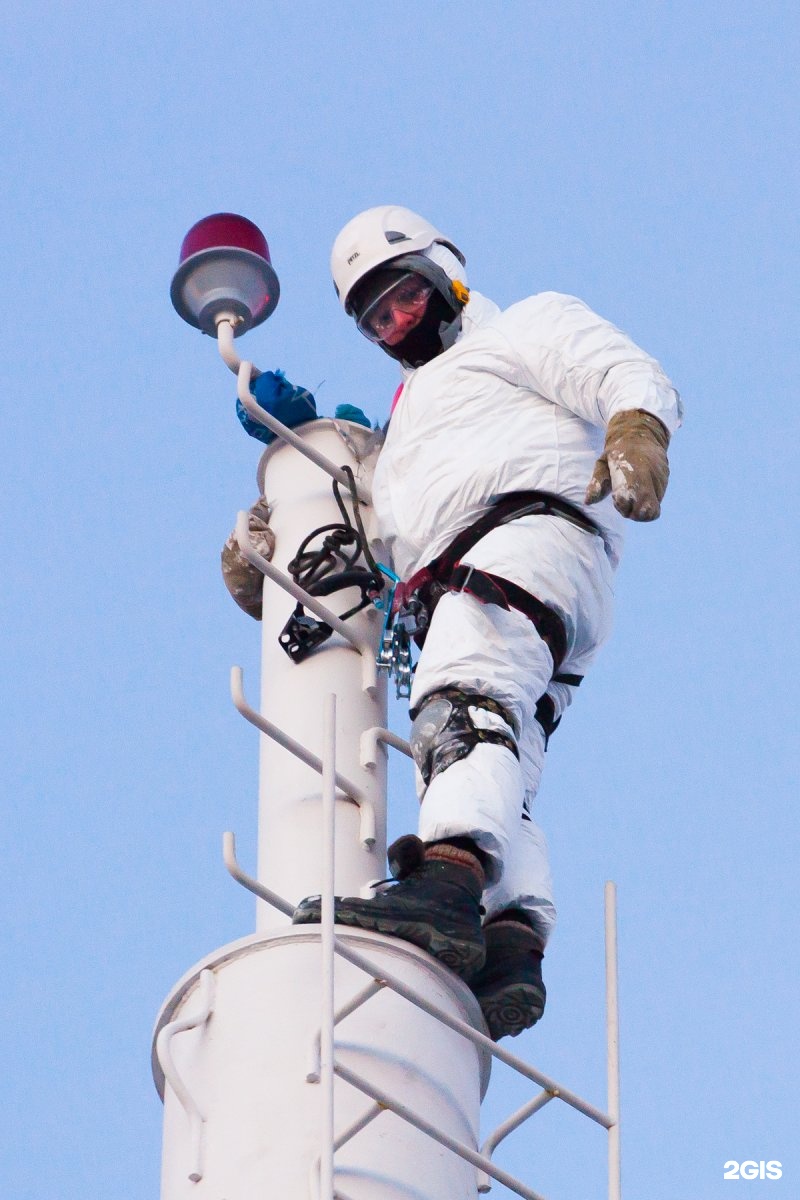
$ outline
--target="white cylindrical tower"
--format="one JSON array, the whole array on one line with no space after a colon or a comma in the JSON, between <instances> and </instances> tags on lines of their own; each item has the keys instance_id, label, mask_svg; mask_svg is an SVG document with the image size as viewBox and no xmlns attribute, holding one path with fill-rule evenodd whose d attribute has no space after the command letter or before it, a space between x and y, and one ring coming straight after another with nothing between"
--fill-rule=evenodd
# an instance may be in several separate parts
<instances>
[{"instance_id":1,"label":"white cylindrical tower","mask_svg":"<svg viewBox=\"0 0 800 1200\"><path fill-rule=\"evenodd\" d=\"M335 892L341 895L356 895L385 875L385 803L386 755L380 752L373 767L364 768L360 761L362 731L386 726L386 682L374 664L382 614L372 606L348 619L348 624L370 649L363 657L336 633L301 663L292 662L278 641L296 603L277 583L265 578L263 598L261 713L318 756L322 756L322 699L330 693L338 694L337 770L363 792L363 808L350 800L337 803ZM266 736L261 736L258 878L293 903L321 889L321 776ZM342 521L329 478L318 466L289 446L276 442L266 450L259 465L259 483L270 504L270 524L277 536L272 563L284 572L311 531ZM352 422L319 420L302 427L302 438L337 466L348 466L368 491L376 434ZM349 588L324 598L326 606L339 616L359 602L359 589ZM259 901L257 928L273 928L280 915ZM359 506L368 536L375 540L371 506ZM352 517L354 504L341 484L338 491ZM309 546L320 546L322 533Z\"/></svg>"},{"instance_id":2,"label":"white cylindrical tower","mask_svg":"<svg viewBox=\"0 0 800 1200\"><path fill-rule=\"evenodd\" d=\"M172 1046L171 1061L200 1115L199 1121L164 1077L164 1055L154 1054L154 1078L165 1103L162 1200L243 1200L278 1197L282 1200L318 1200L323 1098L320 1086L308 1079L318 1065L321 961L319 933L306 925L244 938L196 965L174 989L157 1021ZM390 990L384 988L336 1026L336 1060L458 1140L477 1149L479 1104L488 1082L489 1059L467 1041ZM365 1116L375 1118L335 1153L334 1182L337 1194L357 1200L475 1200L476 1169L389 1111L375 1112L369 1097L339 1078L334 1087L334 1125L337 1138ZM479 1007L466 985L417 947L375 934L338 930L342 939L456 1017L480 1025ZM337 958L335 986L337 1008L357 996L370 982L369 976ZM211 972L211 1015L190 1029L170 1035L170 1025L204 1013L203 972Z\"/></svg>"},{"instance_id":3,"label":"white cylindrical tower","mask_svg":"<svg viewBox=\"0 0 800 1200\"><path fill-rule=\"evenodd\" d=\"M319 929L306 925L291 927L287 917L259 899L257 933L214 952L188 972L167 997L156 1023L152 1070L165 1107L162 1200L333 1200L321 1192L320 1160L325 1145L325 1107L319 1067L324 966ZM401 940L339 927L338 943L367 957L368 971L336 955L334 975L335 1036L334 1137L333 1192L346 1200L475 1200L475 1167L370 1094L384 1095L400 1108L424 1118L452 1142L477 1151L480 1101L488 1081L490 1055L382 982L389 976L451 1017L482 1030L481 1010L466 985L423 951ZM323 759L323 707L327 694L337 695L336 772L357 790L360 807L341 786L335 795L335 893L369 895L369 885L385 874L385 752L362 756L362 747L386 722L385 682L374 671L381 614L366 608L347 622L369 653L360 653L336 633L301 663L292 662L277 641L296 603L275 581L264 579L261 717ZM322 776L269 737L261 735L258 881L291 903L321 890L324 846ZM277 540L272 565L284 572L309 532L342 519L327 475L293 447L277 442L263 456L259 471ZM366 493L369 486L369 451L375 435L354 424L320 419L297 431L337 466L349 465ZM357 602L357 588L324 598L337 616ZM368 536L374 533L369 505L362 513Z\"/></svg>"}]
</instances>

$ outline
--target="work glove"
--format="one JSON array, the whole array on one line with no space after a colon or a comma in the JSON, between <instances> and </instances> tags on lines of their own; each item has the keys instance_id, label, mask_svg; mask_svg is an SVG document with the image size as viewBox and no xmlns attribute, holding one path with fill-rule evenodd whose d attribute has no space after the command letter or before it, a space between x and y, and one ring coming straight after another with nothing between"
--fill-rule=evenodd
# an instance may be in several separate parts
<instances>
[{"instance_id":1,"label":"work glove","mask_svg":"<svg viewBox=\"0 0 800 1200\"><path fill-rule=\"evenodd\" d=\"M335 419L344 420L359 424L367 428L371 428L371 422L364 412L359 407L346 403L337 406L335 410Z\"/></svg>"},{"instance_id":2,"label":"work glove","mask_svg":"<svg viewBox=\"0 0 800 1200\"><path fill-rule=\"evenodd\" d=\"M624 516L637 521L653 521L660 515L660 504L666 490L669 474L666 450L671 436L659 419L644 410L626 410L616 414L608 423L603 454L597 461L585 495L585 504L594 504L611 494L615 508Z\"/></svg>"},{"instance_id":3,"label":"work glove","mask_svg":"<svg viewBox=\"0 0 800 1200\"><path fill-rule=\"evenodd\" d=\"M263 373L250 383L250 390L260 407L290 428L317 418L315 398L308 390L292 385L281 371ZM250 416L238 398L236 404L237 416L248 434L268 445L275 440L276 434Z\"/></svg>"},{"instance_id":4,"label":"work glove","mask_svg":"<svg viewBox=\"0 0 800 1200\"><path fill-rule=\"evenodd\" d=\"M290 428L318 418L315 397L306 389L292 385L281 371L263 373L251 382L250 390L260 407ZM278 436L250 416L237 397L236 409L238 418L248 434L269 446ZM336 407L334 418L354 422L370 428L370 422L362 410L350 404L341 404Z\"/></svg>"},{"instance_id":5,"label":"work glove","mask_svg":"<svg viewBox=\"0 0 800 1200\"><path fill-rule=\"evenodd\" d=\"M262 620L262 600L263 574L243 556L234 529L223 547L221 558L222 574L227 589L239 607L256 620ZM251 508L248 515L248 527L252 545L265 559L270 560L274 551L275 535L269 524L270 506L262 496Z\"/></svg>"}]
</instances>

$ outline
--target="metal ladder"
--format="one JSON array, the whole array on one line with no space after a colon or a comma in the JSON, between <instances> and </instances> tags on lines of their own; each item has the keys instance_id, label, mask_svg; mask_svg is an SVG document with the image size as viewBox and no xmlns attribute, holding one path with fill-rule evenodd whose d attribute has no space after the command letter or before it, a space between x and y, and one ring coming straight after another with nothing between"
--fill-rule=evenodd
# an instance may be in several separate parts
<instances>
[{"instance_id":1,"label":"metal ladder","mask_svg":"<svg viewBox=\"0 0 800 1200\"><path fill-rule=\"evenodd\" d=\"M322 1022L310 1045L307 1082L320 1085L323 1093L323 1147L311 1171L311 1200L350 1200L334 1186L334 1153L385 1111L390 1111L473 1165L477 1172L477 1192L487 1193L495 1179L526 1200L544 1200L541 1194L497 1166L491 1158L503 1139L556 1098L608 1130L608 1200L620 1200L619 1074L616 921L616 887L610 883L605 884L608 1112L601 1110L490 1039L482 1033L442 1009L336 936L333 916L334 810L337 788L345 785L335 768L335 730L336 696L330 695L325 707L323 760L310 761L302 746L297 755L322 773L324 841L321 936L322 948ZM390 989L542 1089L490 1133L478 1150L454 1139L335 1059L335 1026L384 988ZM333 1086L337 1075L373 1101L361 1117L337 1135L334 1128ZM294 906L243 871L236 858L234 833L224 834L223 853L227 870L242 886L286 915L292 915ZM337 1009L334 994L334 962L337 954L370 977L364 988ZM392 735L392 743L409 755L408 745ZM269 737L274 734L253 720Z\"/></svg>"}]
</instances>

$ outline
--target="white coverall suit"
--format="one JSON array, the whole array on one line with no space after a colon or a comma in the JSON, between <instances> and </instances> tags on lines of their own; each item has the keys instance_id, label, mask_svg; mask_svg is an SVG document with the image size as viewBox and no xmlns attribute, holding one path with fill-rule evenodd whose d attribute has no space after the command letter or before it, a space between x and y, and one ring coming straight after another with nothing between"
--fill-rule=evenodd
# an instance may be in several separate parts
<instances>
[{"instance_id":1,"label":"white coverall suit","mask_svg":"<svg viewBox=\"0 0 800 1200\"><path fill-rule=\"evenodd\" d=\"M560 614L567 636L567 654L558 671L583 676L610 631L614 572L621 551L623 521L609 498L588 508L583 503L585 490L603 446L607 421L622 410L639 409L654 414L672 434L681 422L681 400L656 361L577 298L550 292L533 296L504 310L473 291L462 315L462 329L454 345L420 367L408 371L374 474L373 501L381 532L402 580L427 564L488 509L491 496L538 488L585 510L603 532L600 538L555 515L531 515L492 530L462 557L464 562L516 583ZM556 919L545 838L529 815L543 767L545 738L534 714L537 700L548 691L558 718L571 701L571 686L553 681L552 653L528 617L461 593L444 594L435 610L413 682L411 708L436 689L453 686L489 696L506 708L516 725L519 760L505 746L481 742L465 757L434 776L427 789L417 773L421 807L418 835L425 842L458 836L472 838L491 859L484 902L488 917L510 906L526 910L545 941Z\"/></svg>"}]
</instances>

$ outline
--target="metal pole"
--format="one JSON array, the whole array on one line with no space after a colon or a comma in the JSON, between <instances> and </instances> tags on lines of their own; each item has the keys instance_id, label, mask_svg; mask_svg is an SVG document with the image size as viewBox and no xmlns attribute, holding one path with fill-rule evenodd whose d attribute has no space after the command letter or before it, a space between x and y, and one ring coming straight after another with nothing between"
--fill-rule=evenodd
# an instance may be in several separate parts
<instances>
[{"instance_id":1,"label":"metal pole","mask_svg":"<svg viewBox=\"0 0 800 1200\"><path fill-rule=\"evenodd\" d=\"M268 735L261 740L258 877L295 904L304 896L321 893L320 869L323 839L321 782L313 774L322 763L321 711L325 697L335 691L342 732L335 750L340 783L358 803L336 804L336 893L355 896L384 872L385 838L385 754L372 769L360 766L360 732L386 723L385 679L378 679L375 658L380 625L377 609L365 609L343 623L334 614L354 603L353 589L333 598L334 612L325 604L320 618L349 640L343 644L337 635L301 663L291 661L279 640L294 606L285 591L286 583L295 588L287 568L303 539L316 528L341 518L328 478L311 461L278 442L265 451L264 487L271 507L270 522L276 537L274 556L268 562L253 549L245 519L237 521L237 536L243 552L265 575L263 595L261 693L258 713L248 709L247 718ZM331 421L317 421L303 428L303 438L361 471L354 449L347 447ZM282 919L259 905L256 920L260 931ZM348 432L360 453L371 434L355 425ZM319 600L292 592L312 613ZM373 518L368 510L364 514L369 537ZM300 746L306 747L302 760L296 757Z\"/></svg>"},{"instance_id":2,"label":"metal pole","mask_svg":"<svg viewBox=\"0 0 800 1200\"><path fill-rule=\"evenodd\" d=\"M334 922L335 817L336 783L335 757L336 751L336 695L331 694L326 697L323 730L323 779L322 802L323 847L321 909L322 1003L320 1076L322 1119L321 1124L322 1146L320 1169L320 1200L334 1200L334 1019L335 1011L334 988L335 956Z\"/></svg>"},{"instance_id":3,"label":"metal pole","mask_svg":"<svg viewBox=\"0 0 800 1200\"><path fill-rule=\"evenodd\" d=\"M619 1041L617 932L616 923L616 885L609 880L605 885L605 940L606 996L608 1111L615 1123L609 1128L608 1157L609 1200L621 1200L620 1088Z\"/></svg>"}]
</instances>

